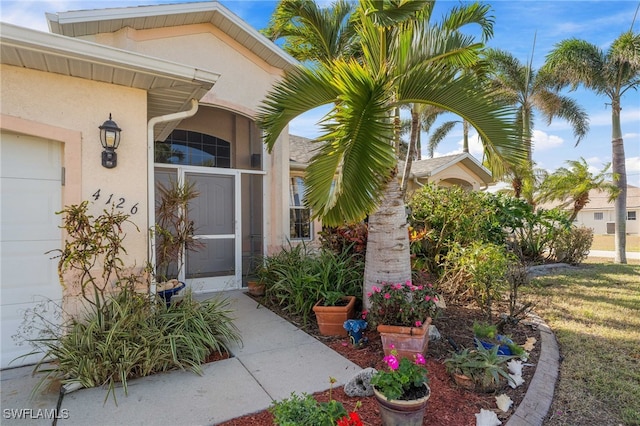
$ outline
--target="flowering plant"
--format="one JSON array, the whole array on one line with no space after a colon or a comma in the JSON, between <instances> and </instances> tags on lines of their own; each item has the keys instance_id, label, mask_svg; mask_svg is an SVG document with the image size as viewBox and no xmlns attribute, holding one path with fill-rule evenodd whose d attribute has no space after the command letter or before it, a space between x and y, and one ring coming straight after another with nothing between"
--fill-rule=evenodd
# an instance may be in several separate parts
<instances>
[{"instance_id":1,"label":"flowering plant","mask_svg":"<svg viewBox=\"0 0 640 426\"><path fill-rule=\"evenodd\" d=\"M342 418L337 420L336 426L363 426L362 420L360 419L359 415L355 412L351 412L347 415L349 416L345 416Z\"/></svg>"},{"instance_id":2,"label":"flowering plant","mask_svg":"<svg viewBox=\"0 0 640 426\"><path fill-rule=\"evenodd\" d=\"M428 384L428 379L425 358L420 354L415 354L413 362L406 358L399 359L397 351L392 345L391 354L382 358L388 367L388 371L378 371L371 379L371 384L389 400L394 400L401 399L406 400L417 399L418 395L413 395L411 391L422 392L425 384Z\"/></svg>"},{"instance_id":3,"label":"flowering plant","mask_svg":"<svg viewBox=\"0 0 640 426\"><path fill-rule=\"evenodd\" d=\"M437 307L438 297L433 288L432 284L414 285L409 281L404 284L383 283L382 287L373 286L372 292L366 293L370 303L370 310L363 312L363 316L371 319L373 323L398 326L421 327L426 318L435 316Z\"/></svg>"}]
</instances>

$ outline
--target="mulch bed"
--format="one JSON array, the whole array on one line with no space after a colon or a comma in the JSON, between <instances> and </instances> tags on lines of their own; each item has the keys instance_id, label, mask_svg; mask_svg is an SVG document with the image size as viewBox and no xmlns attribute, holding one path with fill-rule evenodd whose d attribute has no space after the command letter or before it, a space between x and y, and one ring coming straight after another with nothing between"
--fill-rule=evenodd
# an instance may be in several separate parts
<instances>
[{"instance_id":1,"label":"mulch bed","mask_svg":"<svg viewBox=\"0 0 640 426\"><path fill-rule=\"evenodd\" d=\"M506 393L514 402L512 407L506 414L496 408L495 399L496 394L472 392L457 386L446 371L443 361L450 356L453 349L447 338L451 338L459 347L473 347L473 338L471 329L474 321L483 321L482 313L476 306L449 303L446 310L433 323L441 333L443 339L430 342L426 357L431 393L423 425L442 426L475 425L476 420L475 416L482 408L495 411L499 418L505 423L523 399L534 372L540 351L539 344L539 331L523 321L505 331L517 343L522 344L530 337L535 337L538 342L530 355L527 365L523 369L525 384L515 389L507 386L498 393ZM353 348L348 342L348 338L343 338L320 336L313 320L304 325L296 318L292 318L281 312L275 307L270 307L273 311L296 325L362 368L371 367L382 369L384 365L382 359L384 355L380 338L375 330L367 330L364 335L370 341L361 349ZM375 397L357 398L347 396L341 387L331 389L331 398L341 402L347 411L357 410L364 425L377 425L381 423L379 411ZM259 426L273 424L273 416L266 410L261 412L244 416L222 423L223 426ZM329 391L313 394L317 400L323 402L329 400ZM261 303L263 298L254 298Z\"/></svg>"}]
</instances>

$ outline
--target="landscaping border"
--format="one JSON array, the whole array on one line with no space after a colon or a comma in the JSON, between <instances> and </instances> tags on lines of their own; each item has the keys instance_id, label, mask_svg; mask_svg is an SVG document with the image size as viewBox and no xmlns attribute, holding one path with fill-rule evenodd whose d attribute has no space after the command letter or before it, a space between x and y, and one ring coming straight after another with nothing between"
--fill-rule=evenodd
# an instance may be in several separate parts
<instances>
[{"instance_id":1,"label":"landscaping border","mask_svg":"<svg viewBox=\"0 0 640 426\"><path fill-rule=\"evenodd\" d=\"M506 424L506 426L541 426L548 413L551 406L558 377L560 357L559 348L557 341L553 332L547 324L538 316L534 314L530 314L532 323L538 328L541 340L540 345L540 354L534 375L529 385L524 398Z\"/></svg>"}]
</instances>

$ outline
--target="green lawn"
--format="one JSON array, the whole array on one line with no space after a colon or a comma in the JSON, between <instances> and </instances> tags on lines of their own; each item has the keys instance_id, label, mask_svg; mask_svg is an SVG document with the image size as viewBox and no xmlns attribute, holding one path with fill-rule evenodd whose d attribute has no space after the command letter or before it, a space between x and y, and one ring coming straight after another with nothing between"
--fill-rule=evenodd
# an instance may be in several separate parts
<instances>
[{"instance_id":1,"label":"green lawn","mask_svg":"<svg viewBox=\"0 0 640 426\"><path fill-rule=\"evenodd\" d=\"M601 250L614 251L614 235L594 235L593 242L591 248L593 250ZM627 235L626 240L626 252L640 252L640 236L636 235Z\"/></svg>"},{"instance_id":2,"label":"green lawn","mask_svg":"<svg viewBox=\"0 0 640 426\"><path fill-rule=\"evenodd\" d=\"M544 425L640 425L640 265L618 265L610 263L585 263L578 268L554 275L535 278L525 291L526 297L534 300L536 304L534 310L545 319L556 335L563 358L550 418Z\"/></svg>"}]
</instances>

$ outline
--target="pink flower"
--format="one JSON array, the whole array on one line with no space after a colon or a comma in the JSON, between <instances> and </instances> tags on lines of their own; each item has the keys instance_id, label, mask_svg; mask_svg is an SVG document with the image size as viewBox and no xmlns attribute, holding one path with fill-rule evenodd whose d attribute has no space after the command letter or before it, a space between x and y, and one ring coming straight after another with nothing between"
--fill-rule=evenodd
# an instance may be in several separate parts
<instances>
[{"instance_id":1,"label":"pink flower","mask_svg":"<svg viewBox=\"0 0 640 426\"><path fill-rule=\"evenodd\" d=\"M369 298L372 296L372 292L368 292L367 295L368 299Z\"/></svg>"},{"instance_id":2,"label":"pink flower","mask_svg":"<svg viewBox=\"0 0 640 426\"><path fill-rule=\"evenodd\" d=\"M383 358L383 360L388 366L391 370L396 370L399 366L399 362L397 358L393 355L388 355Z\"/></svg>"},{"instance_id":3,"label":"pink flower","mask_svg":"<svg viewBox=\"0 0 640 426\"><path fill-rule=\"evenodd\" d=\"M416 327L420 327L422 326L422 322L420 321L416 321L415 324Z\"/></svg>"},{"instance_id":4,"label":"pink flower","mask_svg":"<svg viewBox=\"0 0 640 426\"><path fill-rule=\"evenodd\" d=\"M367 314L368 316L368 312L367 310L363 310L361 316L362 314L362 319L366 319Z\"/></svg>"},{"instance_id":5,"label":"pink flower","mask_svg":"<svg viewBox=\"0 0 640 426\"><path fill-rule=\"evenodd\" d=\"M390 299L391 297L392 296L388 293L387 292L384 296L385 299Z\"/></svg>"},{"instance_id":6,"label":"pink flower","mask_svg":"<svg viewBox=\"0 0 640 426\"><path fill-rule=\"evenodd\" d=\"M421 354L416 354L415 359L415 363L418 365L425 365L426 363L426 361L423 355Z\"/></svg>"},{"instance_id":7,"label":"pink flower","mask_svg":"<svg viewBox=\"0 0 640 426\"><path fill-rule=\"evenodd\" d=\"M437 303L439 301L437 297L434 296L433 301Z\"/></svg>"},{"instance_id":8,"label":"pink flower","mask_svg":"<svg viewBox=\"0 0 640 426\"><path fill-rule=\"evenodd\" d=\"M381 289L379 287L373 286L372 289L373 292L380 293L381 291Z\"/></svg>"},{"instance_id":9,"label":"pink flower","mask_svg":"<svg viewBox=\"0 0 640 426\"><path fill-rule=\"evenodd\" d=\"M403 287L404 286L400 283L397 284L393 287L397 290L401 290Z\"/></svg>"},{"instance_id":10,"label":"pink flower","mask_svg":"<svg viewBox=\"0 0 640 426\"><path fill-rule=\"evenodd\" d=\"M427 295L425 297L425 301L427 301L427 302L431 300L431 296Z\"/></svg>"}]
</instances>

